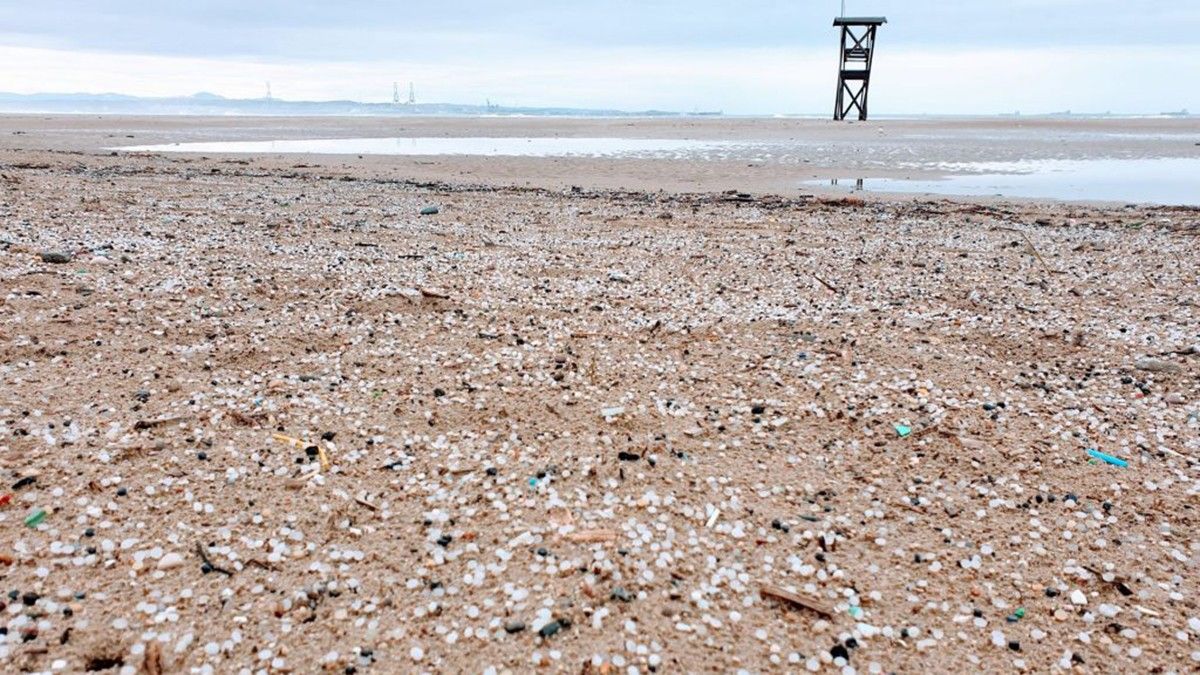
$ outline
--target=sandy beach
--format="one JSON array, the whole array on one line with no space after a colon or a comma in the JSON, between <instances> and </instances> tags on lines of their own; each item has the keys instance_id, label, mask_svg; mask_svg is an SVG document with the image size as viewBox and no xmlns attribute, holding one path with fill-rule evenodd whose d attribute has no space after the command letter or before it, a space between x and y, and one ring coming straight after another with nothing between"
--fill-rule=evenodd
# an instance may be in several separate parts
<instances>
[{"instance_id":1,"label":"sandy beach","mask_svg":"<svg viewBox=\"0 0 1200 675\"><path fill-rule=\"evenodd\" d=\"M837 194L801 183L853 174L894 177L928 169L895 168L902 155L930 164L1021 158L1200 157L1197 120L885 121L849 126L810 120L254 119L0 116L0 461L5 472L0 520L2 670L78 672L1059 672L1191 672L1200 667L1200 542L1196 536L1200 489L1200 207ZM400 135L802 139L812 154L802 165L573 158L180 155L110 151L138 143Z\"/></svg>"}]
</instances>

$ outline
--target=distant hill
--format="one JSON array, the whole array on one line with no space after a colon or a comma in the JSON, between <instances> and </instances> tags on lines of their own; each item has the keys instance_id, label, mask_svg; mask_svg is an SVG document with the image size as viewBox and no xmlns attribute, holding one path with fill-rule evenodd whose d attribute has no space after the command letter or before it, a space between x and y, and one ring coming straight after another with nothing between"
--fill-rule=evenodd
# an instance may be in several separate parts
<instances>
[{"instance_id":1,"label":"distant hill","mask_svg":"<svg viewBox=\"0 0 1200 675\"><path fill-rule=\"evenodd\" d=\"M411 115L476 116L480 115L612 117L617 116L675 116L681 114L667 111L629 111L556 107L516 107L442 103L397 104L389 103L369 103L347 100L325 101L289 101L274 99L229 99L206 91L189 96L159 98L130 96L121 94L59 93L17 94L0 92L0 112L21 113L191 115L223 115L400 116Z\"/></svg>"}]
</instances>

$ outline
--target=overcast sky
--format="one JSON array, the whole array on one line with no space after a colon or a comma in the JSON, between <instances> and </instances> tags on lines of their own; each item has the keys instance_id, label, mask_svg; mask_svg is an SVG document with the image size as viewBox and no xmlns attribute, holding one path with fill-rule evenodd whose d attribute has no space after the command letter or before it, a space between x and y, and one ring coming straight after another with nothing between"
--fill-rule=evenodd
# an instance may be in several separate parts
<instances>
[{"instance_id":1,"label":"overcast sky","mask_svg":"<svg viewBox=\"0 0 1200 675\"><path fill-rule=\"evenodd\" d=\"M840 2L825 0L437 0L1 0L0 13L0 92L80 91L172 96L207 91L233 97L261 97L269 80L276 98L390 100L392 81L414 82L420 101L645 109L722 110L728 113L824 112L832 107L838 40L831 23ZM1185 108L1200 112L1200 0L847 0L849 15L887 15L890 23L880 31L871 107L875 113L974 113L1058 111L1151 113Z\"/></svg>"}]
</instances>

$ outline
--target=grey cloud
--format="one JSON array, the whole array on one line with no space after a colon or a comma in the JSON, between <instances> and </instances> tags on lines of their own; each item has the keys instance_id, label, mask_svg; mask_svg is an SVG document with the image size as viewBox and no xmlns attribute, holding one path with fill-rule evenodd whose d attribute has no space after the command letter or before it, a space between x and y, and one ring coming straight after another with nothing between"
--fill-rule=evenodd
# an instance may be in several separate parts
<instances>
[{"instance_id":1,"label":"grey cloud","mask_svg":"<svg viewBox=\"0 0 1200 675\"><path fill-rule=\"evenodd\" d=\"M444 0L437 2L274 0L194 0L190 2L135 0L47 0L0 3L0 24L11 42L64 48L167 55L335 60L436 59L465 52L493 54L530 49L565 51L580 48L693 48L813 46L833 42L830 20L838 5L831 1L579 0ZM1200 26L1200 3L1157 0L1133 2L1110 0L965 0L849 0L850 13L890 15L884 44L927 46L978 46L1181 44L1195 39L1189 32Z\"/></svg>"}]
</instances>

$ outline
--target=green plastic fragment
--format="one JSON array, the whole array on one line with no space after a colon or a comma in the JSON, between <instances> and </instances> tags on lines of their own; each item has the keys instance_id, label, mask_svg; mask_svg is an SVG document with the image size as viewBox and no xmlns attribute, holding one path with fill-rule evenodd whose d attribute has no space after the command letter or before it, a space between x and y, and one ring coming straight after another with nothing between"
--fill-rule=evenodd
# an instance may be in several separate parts
<instances>
[{"instance_id":1,"label":"green plastic fragment","mask_svg":"<svg viewBox=\"0 0 1200 675\"><path fill-rule=\"evenodd\" d=\"M1015 616L1019 619L1024 617L1026 613L1026 608L1020 607L1014 612L1014 616Z\"/></svg>"},{"instance_id":2,"label":"green plastic fragment","mask_svg":"<svg viewBox=\"0 0 1200 675\"><path fill-rule=\"evenodd\" d=\"M849 606L848 612L853 618L858 619L863 616L863 610L858 606Z\"/></svg>"},{"instance_id":3,"label":"green plastic fragment","mask_svg":"<svg viewBox=\"0 0 1200 675\"><path fill-rule=\"evenodd\" d=\"M901 424L895 424L894 427L899 437L904 438L910 435L912 431L911 427L906 426Z\"/></svg>"},{"instance_id":4,"label":"green plastic fragment","mask_svg":"<svg viewBox=\"0 0 1200 675\"><path fill-rule=\"evenodd\" d=\"M35 511L25 518L24 523L27 527L33 528L40 524L46 518L47 513L44 509L40 508Z\"/></svg>"}]
</instances>

